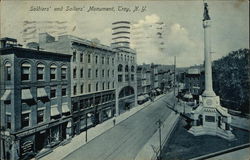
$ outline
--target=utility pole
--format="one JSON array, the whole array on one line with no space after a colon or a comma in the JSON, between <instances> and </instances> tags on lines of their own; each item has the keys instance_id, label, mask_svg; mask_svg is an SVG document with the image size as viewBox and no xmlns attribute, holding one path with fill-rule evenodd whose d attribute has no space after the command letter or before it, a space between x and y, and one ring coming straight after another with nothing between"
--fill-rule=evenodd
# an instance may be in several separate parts
<instances>
[{"instance_id":1,"label":"utility pole","mask_svg":"<svg viewBox=\"0 0 250 160\"><path fill-rule=\"evenodd\" d=\"M155 123L158 124L159 132L159 153L158 160L162 160L161 159L162 152L161 154L162 150L161 137L161 130L162 122L160 119Z\"/></svg>"},{"instance_id":2,"label":"utility pole","mask_svg":"<svg viewBox=\"0 0 250 160\"><path fill-rule=\"evenodd\" d=\"M174 56L174 109L176 105L176 95L175 91L176 77L176 56Z\"/></svg>"}]
</instances>

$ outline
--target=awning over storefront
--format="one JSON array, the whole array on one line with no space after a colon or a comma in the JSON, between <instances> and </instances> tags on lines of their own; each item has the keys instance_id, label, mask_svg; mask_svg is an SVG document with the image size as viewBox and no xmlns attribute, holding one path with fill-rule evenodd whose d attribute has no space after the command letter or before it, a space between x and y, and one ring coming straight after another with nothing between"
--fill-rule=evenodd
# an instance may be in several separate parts
<instances>
[{"instance_id":1,"label":"awning over storefront","mask_svg":"<svg viewBox=\"0 0 250 160\"><path fill-rule=\"evenodd\" d=\"M147 94L145 94L144 97L148 98L151 97Z\"/></svg>"},{"instance_id":2,"label":"awning over storefront","mask_svg":"<svg viewBox=\"0 0 250 160\"><path fill-rule=\"evenodd\" d=\"M158 89L155 90L159 92L160 92L162 91L158 88Z\"/></svg>"},{"instance_id":3,"label":"awning over storefront","mask_svg":"<svg viewBox=\"0 0 250 160\"><path fill-rule=\"evenodd\" d=\"M186 93L184 96L184 98L191 99L193 98L192 94L190 93Z\"/></svg>"},{"instance_id":4,"label":"awning over storefront","mask_svg":"<svg viewBox=\"0 0 250 160\"><path fill-rule=\"evenodd\" d=\"M127 99L126 98L125 103L134 103L135 100L133 99Z\"/></svg>"},{"instance_id":5,"label":"awning over storefront","mask_svg":"<svg viewBox=\"0 0 250 160\"><path fill-rule=\"evenodd\" d=\"M44 88L37 88L37 97L47 97L48 96Z\"/></svg>"},{"instance_id":6,"label":"awning over storefront","mask_svg":"<svg viewBox=\"0 0 250 160\"><path fill-rule=\"evenodd\" d=\"M1 96L1 100L6 101L6 100L10 100L11 92L11 90L5 90L5 91L2 97Z\"/></svg>"},{"instance_id":7,"label":"awning over storefront","mask_svg":"<svg viewBox=\"0 0 250 160\"><path fill-rule=\"evenodd\" d=\"M62 106L62 112L65 113L70 112L70 107L69 109L68 103L63 103Z\"/></svg>"},{"instance_id":8,"label":"awning over storefront","mask_svg":"<svg viewBox=\"0 0 250 160\"><path fill-rule=\"evenodd\" d=\"M140 101L144 100L146 98L142 95L140 96L138 96L137 100Z\"/></svg>"},{"instance_id":9,"label":"awning over storefront","mask_svg":"<svg viewBox=\"0 0 250 160\"><path fill-rule=\"evenodd\" d=\"M21 99L24 100L33 99L33 97L31 93L30 89L22 89Z\"/></svg>"},{"instance_id":10,"label":"awning over storefront","mask_svg":"<svg viewBox=\"0 0 250 160\"><path fill-rule=\"evenodd\" d=\"M51 116L55 116L60 114L58 110L57 105L53 105L52 107L51 105Z\"/></svg>"},{"instance_id":11,"label":"awning over storefront","mask_svg":"<svg viewBox=\"0 0 250 160\"><path fill-rule=\"evenodd\" d=\"M67 125L67 128L70 128L72 125L71 121L69 121Z\"/></svg>"}]
</instances>

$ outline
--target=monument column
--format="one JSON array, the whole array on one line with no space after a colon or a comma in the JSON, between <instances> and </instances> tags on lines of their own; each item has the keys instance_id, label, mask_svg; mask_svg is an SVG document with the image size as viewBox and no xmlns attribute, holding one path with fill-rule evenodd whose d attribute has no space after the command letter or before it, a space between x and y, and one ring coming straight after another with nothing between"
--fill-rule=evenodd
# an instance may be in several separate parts
<instances>
[{"instance_id":1,"label":"monument column","mask_svg":"<svg viewBox=\"0 0 250 160\"><path fill-rule=\"evenodd\" d=\"M202 95L206 97L212 97L216 96L213 90L212 73L211 56L211 35L210 31L211 25L211 20L208 14L207 4L205 3L204 17L203 21L204 35L204 50L205 68L205 89Z\"/></svg>"}]
</instances>

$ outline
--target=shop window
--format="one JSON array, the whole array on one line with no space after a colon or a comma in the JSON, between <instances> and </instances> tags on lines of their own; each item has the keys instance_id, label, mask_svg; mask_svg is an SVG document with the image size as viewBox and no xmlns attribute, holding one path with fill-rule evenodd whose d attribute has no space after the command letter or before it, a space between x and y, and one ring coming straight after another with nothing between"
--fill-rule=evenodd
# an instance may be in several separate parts
<instances>
[{"instance_id":1,"label":"shop window","mask_svg":"<svg viewBox=\"0 0 250 160\"><path fill-rule=\"evenodd\" d=\"M110 74L110 70L107 71L107 75L109 78Z\"/></svg>"},{"instance_id":2,"label":"shop window","mask_svg":"<svg viewBox=\"0 0 250 160\"><path fill-rule=\"evenodd\" d=\"M131 72L134 72L135 70L134 66L131 66Z\"/></svg>"},{"instance_id":3,"label":"shop window","mask_svg":"<svg viewBox=\"0 0 250 160\"><path fill-rule=\"evenodd\" d=\"M91 78L91 69L89 67L88 72L88 78Z\"/></svg>"},{"instance_id":4,"label":"shop window","mask_svg":"<svg viewBox=\"0 0 250 160\"><path fill-rule=\"evenodd\" d=\"M57 66L55 65L51 65L50 68L50 80L56 80L56 78Z\"/></svg>"},{"instance_id":5,"label":"shop window","mask_svg":"<svg viewBox=\"0 0 250 160\"><path fill-rule=\"evenodd\" d=\"M78 109L78 103L76 102L74 102L72 107L73 109L73 111L77 111Z\"/></svg>"},{"instance_id":6,"label":"shop window","mask_svg":"<svg viewBox=\"0 0 250 160\"><path fill-rule=\"evenodd\" d=\"M29 113L22 113L21 118L21 126L22 128L30 126L29 125L29 121L30 117L29 119Z\"/></svg>"},{"instance_id":7,"label":"shop window","mask_svg":"<svg viewBox=\"0 0 250 160\"><path fill-rule=\"evenodd\" d=\"M11 65L8 61L5 65L6 81L7 79L7 81L11 80Z\"/></svg>"},{"instance_id":8,"label":"shop window","mask_svg":"<svg viewBox=\"0 0 250 160\"><path fill-rule=\"evenodd\" d=\"M122 82L123 81L122 78L123 80L122 75L118 75L118 82Z\"/></svg>"},{"instance_id":9,"label":"shop window","mask_svg":"<svg viewBox=\"0 0 250 160\"><path fill-rule=\"evenodd\" d=\"M56 86L52 87L51 86L50 94L50 98L55 98L56 96Z\"/></svg>"},{"instance_id":10,"label":"shop window","mask_svg":"<svg viewBox=\"0 0 250 160\"><path fill-rule=\"evenodd\" d=\"M80 100L79 104L80 102L80 109L83 109L84 107L84 100Z\"/></svg>"},{"instance_id":11,"label":"shop window","mask_svg":"<svg viewBox=\"0 0 250 160\"><path fill-rule=\"evenodd\" d=\"M23 63L21 66L21 80L23 81L30 80L30 76L31 72L30 74L31 70L30 72L31 65L28 63Z\"/></svg>"},{"instance_id":12,"label":"shop window","mask_svg":"<svg viewBox=\"0 0 250 160\"><path fill-rule=\"evenodd\" d=\"M39 110L37 113L37 123L42 123L44 120L44 110Z\"/></svg>"},{"instance_id":13,"label":"shop window","mask_svg":"<svg viewBox=\"0 0 250 160\"><path fill-rule=\"evenodd\" d=\"M67 67L66 66L62 66L61 71L61 78L62 80L66 80L67 78Z\"/></svg>"},{"instance_id":14,"label":"shop window","mask_svg":"<svg viewBox=\"0 0 250 160\"><path fill-rule=\"evenodd\" d=\"M129 75L125 75L125 81L129 81Z\"/></svg>"},{"instance_id":15,"label":"shop window","mask_svg":"<svg viewBox=\"0 0 250 160\"><path fill-rule=\"evenodd\" d=\"M112 88L116 88L114 86L114 82L112 82Z\"/></svg>"},{"instance_id":16,"label":"shop window","mask_svg":"<svg viewBox=\"0 0 250 160\"><path fill-rule=\"evenodd\" d=\"M66 96L67 94L67 87L66 86L62 86L61 94L62 96Z\"/></svg>"}]
</instances>

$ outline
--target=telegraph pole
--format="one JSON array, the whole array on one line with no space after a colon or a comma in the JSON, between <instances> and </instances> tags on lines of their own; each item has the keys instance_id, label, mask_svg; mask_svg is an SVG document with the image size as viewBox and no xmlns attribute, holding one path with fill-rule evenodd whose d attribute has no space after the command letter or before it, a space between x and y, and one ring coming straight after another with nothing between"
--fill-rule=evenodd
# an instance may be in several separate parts
<instances>
[{"instance_id":1,"label":"telegraph pole","mask_svg":"<svg viewBox=\"0 0 250 160\"><path fill-rule=\"evenodd\" d=\"M176 101L176 95L175 91L176 77L176 56L174 56L174 107L175 109Z\"/></svg>"},{"instance_id":2,"label":"telegraph pole","mask_svg":"<svg viewBox=\"0 0 250 160\"><path fill-rule=\"evenodd\" d=\"M161 154L162 150L161 137L161 130L162 122L160 119L155 123L158 124L159 132L159 153L158 160L162 160L161 159L162 152Z\"/></svg>"}]
</instances>

